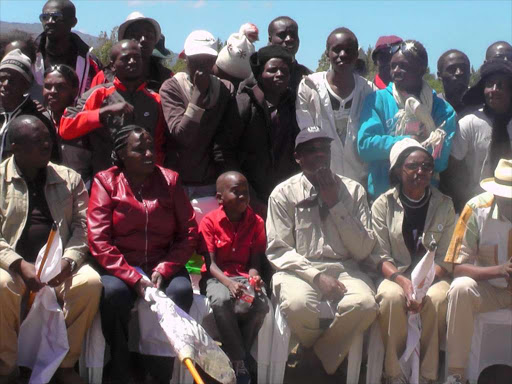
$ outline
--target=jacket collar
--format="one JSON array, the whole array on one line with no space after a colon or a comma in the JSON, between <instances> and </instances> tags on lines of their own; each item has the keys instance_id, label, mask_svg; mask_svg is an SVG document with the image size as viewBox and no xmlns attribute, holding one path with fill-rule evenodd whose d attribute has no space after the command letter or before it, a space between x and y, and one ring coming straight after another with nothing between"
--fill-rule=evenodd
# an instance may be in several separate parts
<instances>
[{"instance_id":1,"label":"jacket collar","mask_svg":"<svg viewBox=\"0 0 512 384\"><path fill-rule=\"evenodd\" d=\"M117 89L123 91L127 91L127 89L125 85L116 77L115 76L113 83L116 88ZM146 86L146 82L143 82L136 90L136 92L141 90L145 88Z\"/></svg>"},{"instance_id":2,"label":"jacket collar","mask_svg":"<svg viewBox=\"0 0 512 384\"><path fill-rule=\"evenodd\" d=\"M89 51L90 47L75 33L71 32L71 44L76 48L79 55L85 57ZM35 44L38 52L45 53L46 36L46 32L42 32L35 40Z\"/></svg>"},{"instance_id":3,"label":"jacket collar","mask_svg":"<svg viewBox=\"0 0 512 384\"><path fill-rule=\"evenodd\" d=\"M240 223L240 228L251 224L254 220L254 213L251 207L249 206L248 206L244 215ZM224 208L221 204L219 207L219 222L229 223L228 224L228 225L232 225L231 221L230 221L225 212Z\"/></svg>"},{"instance_id":4,"label":"jacket collar","mask_svg":"<svg viewBox=\"0 0 512 384\"><path fill-rule=\"evenodd\" d=\"M17 166L13 155L7 160L6 171L6 182L12 182L12 179L23 179L20 171L18 166ZM46 168L46 184L54 184L63 183L64 181L57 173L54 168L54 164L50 162Z\"/></svg>"}]
</instances>

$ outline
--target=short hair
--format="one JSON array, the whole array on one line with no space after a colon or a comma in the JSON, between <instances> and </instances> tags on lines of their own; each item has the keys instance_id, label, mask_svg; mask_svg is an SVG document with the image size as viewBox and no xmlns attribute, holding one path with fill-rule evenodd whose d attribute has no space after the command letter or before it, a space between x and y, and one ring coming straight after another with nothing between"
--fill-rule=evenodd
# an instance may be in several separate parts
<instances>
[{"instance_id":1,"label":"short hair","mask_svg":"<svg viewBox=\"0 0 512 384\"><path fill-rule=\"evenodd\" d=\"M459 54L463 56L465 56L464 57L468 63L468 65L470 65L470 61L467 55L463 52L459 50L455 49L450 49L442 54L439 58L437 62L437 69L440 73L442 71L441 66L443 62L444 59L448 56L455 53L455 54Z\"/></svg>"},{"instance_id":2,"label":"short hair","mask_svg":"<svg viewBox=\"0 0 512 384\"><path fill-rule=\"evenodd\" d=\"M129 136L133 133L140 133L149 132L144 128L135 124L131 124L123 127L115 132L113 139L113 150L111 155L113 164L119 167L123 167L124 165L119 155L119 153L122 149L126 147Z\"/></svg>"},{"instance_id":3,"label":"short hair","mask_svg":"<svg viewBox=\"0 0 512 384\"><path fill-rule=\"evenodd\" d=\"M10 143L18 143L26 139L26 130L22 129L28 125L33 125L40 124L45 127L44 123L36 116L32 115L21 115L18 116L10 122L7 134L7 138Z\"/></svg>"},{"instance_id":4,"label":"short hair","mask_svg":"<svg viewBox=\"0 0 512 384\"><path fill-rule=\"evenodd\" d=\"M329 48L328 42L331 36L335 35L336 34L346 34L351 36L354 40L356 45L356 49L359 47L358 40L355 34L349 29L345 27L339 27L332 31L328 36L326 42L326 50L330 49Z\"/></svg>"},{"instance_id":5,"label":"short hair","mask_svg":"<svg viewBox=\"0 0 512 384\"><path fill-rule=\"evenodd\" d=\"M32 37L29 33L17 29L10 32L0 35L0 59L4 57L6 53L5 52L6 47L13 42L18 41L25 43L27 47L22 53L29 57L32 63L34 63L36 59L36 46Z\"/></svg>"},{"instance_id":6,"label":"short hair","mask_svg":"<svg viewBox=\"0 0 512 384\"><path fill-rule=\"evenodd\" d=\"M57 65L53 65L47 68L44 73L44 79L51 73L56 72L60 73L73 88L79 88L79 80L77 75L74 69L69 66L65 64L59 64Z\"/></svg>"},{"instance_id":7,"label":"short hair","mask_svg":"<svg viewBox=\"0 0 512 384\"><path fill-rule=\"evenodd\" d=\"M111 62L114 62L117 58L122 48L123 48L122 45L128 43L133 43L139 46L137 42L135 40L125 39L120 41L119 41L112 46L110 54L110 58Z\"/></svg>"},{"instance_id":8,"label":"short hair","mask_svg":"<svg viewBox=\"0 0 512 384\"><path fill-rule=\"evenodd\" d=\"M44 4L43 8L47 5L53 3L59 4L60 7L70 13L69 16L73 17L74 19L76 16L76 9L74 5L71 1L67 0L49 0Z\"/></svg>"},{"instance_id":9,"label":"short hair","mask_svg":"<svg viewBox=\"0 0 512 384\"><path fill-rule=\"evenodd\" d=\"M279 21L289 21L293 23L297 26L297 30L298 28L298 24L295 20L288 16L280 16L278 17L277 17L270 22L268 26L268 35L271 36L273 31L273 24Z\"/></svg>"},{"instance_id":10,"label":"short hair","mask_svg":"<svg viewBox=\"0 0 512 384\"><path fill-rule=\"evenodd\" d=\"M223 183L228 177L236 176L237 177L241 177L247 181L247 179L242 173L235 171L228 171L223 173L217 178L216 183L216 192L220 193L224 192Z\"/></svg>"},{"instance_id":11,"label":"short hair","mask_svg":"<svg viewBox=\"0 0 512 384\"><path fill-rule=\"evenodd\" d=\"M428 56L427 52L425 48L419 41L413 40L406 40L400 44L399 52L400 52L409 59L411 59L417 63L422 69L426 70L428 67Z\"/></svg>"}]
</instances>

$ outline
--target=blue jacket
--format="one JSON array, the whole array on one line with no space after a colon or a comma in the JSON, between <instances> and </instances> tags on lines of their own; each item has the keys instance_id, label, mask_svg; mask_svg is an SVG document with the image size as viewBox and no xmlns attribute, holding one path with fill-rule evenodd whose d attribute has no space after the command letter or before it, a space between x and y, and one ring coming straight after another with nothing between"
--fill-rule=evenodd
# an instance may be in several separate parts
<instances>
[{"instance_id":1,"label":"blue jacket","mask_svg":"<svg viewBox=\"0 0 512 384\"><path fill-rule=\"evenodd\" d=\"M386 88L375 92L367 96L364 102L360 118L361 123L357 141L358 151L361 159L369 164L368 187L368 193L373 201L380 195L389 189L389 170L390 166L389 157L392 146L397 142L408 136L395 136L394 133L397 120L395 116L399 109L392 93L392 82ZM432 117L437 127L446 120L444 128L446 135L440 157L435 160L435 172L439 173L447 168L452 140L456 129L456 113L449 103L438 97L435 91L433 91L433 98Z\"/></svg>"}]
</instances>

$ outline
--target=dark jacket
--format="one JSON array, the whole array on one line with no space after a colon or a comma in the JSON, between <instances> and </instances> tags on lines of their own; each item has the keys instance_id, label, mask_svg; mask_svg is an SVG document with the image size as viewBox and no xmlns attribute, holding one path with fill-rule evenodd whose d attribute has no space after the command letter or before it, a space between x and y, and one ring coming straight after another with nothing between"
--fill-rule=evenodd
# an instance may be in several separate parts
<instances>
[{"instance_id":1,"label":"dark jacket","mask_svg":"<svg viewBox=\"0 0 512 384\"><path fill-rule=\"evenodd\" d=\"M132 287L142 276L134 267L139 267L150 276L153 271L157 271L167 280L184 267L196 248L198 239L198 231L194 211L180 183L178 174L171 170L156 166L153 173L144 183L139 195L143 201L137 199L127 181L122 170L115 166L107 170L100 172L95 176L90 196L87 221L88 229L88 240L91 254L108 273L119 278Z\"/></svg>"},{"instance_id":2,"label":"dark jacket","mask_svg":"<svg viewBox=\"0 0 512 384\"><path fill-rule=\"evenodd\" d=\"M165 81L160 90L163 111L167 125L167 140L165 166L175 170L181 175L184 186L197 186L214 184L218 175L223 172L237 167L236 156L232 135L234 127L238 126L238 117L233 86L229 82L215 78L220 83L217 101L208 109L202 110L189 103L189 97L180 83L188 82L188 76L184 73L178 73L172 78Z\"/></svg>"},{"instance_id":3,"label":"dark jacket","mask_svg":"<svg viewBox=\"0 0 512 384\"><path fill-rule=\"evenodd\" d=\"M159 95L147 89L144 82L133 94L129 92L119 79L115 78L113 83L102 84L85 93L77 102L75 106L66 109L60 121L59 134L65 141L88 135L88 140L92 154L92 164L93 174L111 167L112 165L111 155L113 147L113 135L118 129L130 124L136 124L146 129L154 138L156 158L158 164L162 164L164 154L162 150L164 142L164 123ZM122 101L126 101L133 105L136 113L113 118L105 122L100 121L99 108Z\"/></svg>"},{"instance_id":4,"label":"dark jacket","mask_svg":"<svg viewBox=\"0 0 512 384\"><path fill-rule=\"evenodd\" d=\"M242 124L235 137L239 154L240 167L242 172L247 178L256 197L265 203L275 186L300 171L299 167L294 158L295 139L299 131L296 119L294 98L290 90L279 105L270 109L259 86L255 85L251 88L245 88L237 97L237 102Z\"/></svg>"}]
</instances>

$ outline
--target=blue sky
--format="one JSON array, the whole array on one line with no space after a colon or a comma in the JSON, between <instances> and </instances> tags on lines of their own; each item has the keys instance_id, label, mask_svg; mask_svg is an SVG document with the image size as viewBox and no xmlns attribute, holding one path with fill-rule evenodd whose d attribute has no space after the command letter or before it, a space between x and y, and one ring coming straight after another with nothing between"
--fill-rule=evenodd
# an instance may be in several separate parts
<instances>
[{"instance_id":1,"label":"blue sky","mask_svg":"<svg viewBox=\"0 0 512 384\"><path fill-rule=\"evenodd\" d=\"M193 29L206 29L225 41L231 33L237 32L242 23L251 22L257 25L260 31L260 41L255 45L259 49L268 39L267 28L269 21L278 16L287 15L298 21L301 44L297 59L315 71L319 59L325 48L325 41L330 31L341 26L349 27L358 37L360 46L374 45L379 35L396 34L405 39L409 38L418 40L424 44L429 54L430 67L434 71L438 57L445 51L452 48L460 49L467 54L476 69L481 65L488 45L497 40L512 41L512 0L490 1L465 0L405 1L281 1L241 1L179 0L143 1L75 0L78 20L77 29L96 36L102 30L110 31L114 26L121 24L130 12L137 10L158 20L166 37L166 46L174 52L180 52L186 37ZM0 0L0 20L15 22L38 22L38 17L45 1L19 0Z\"/></svg>"}]
</instances>

